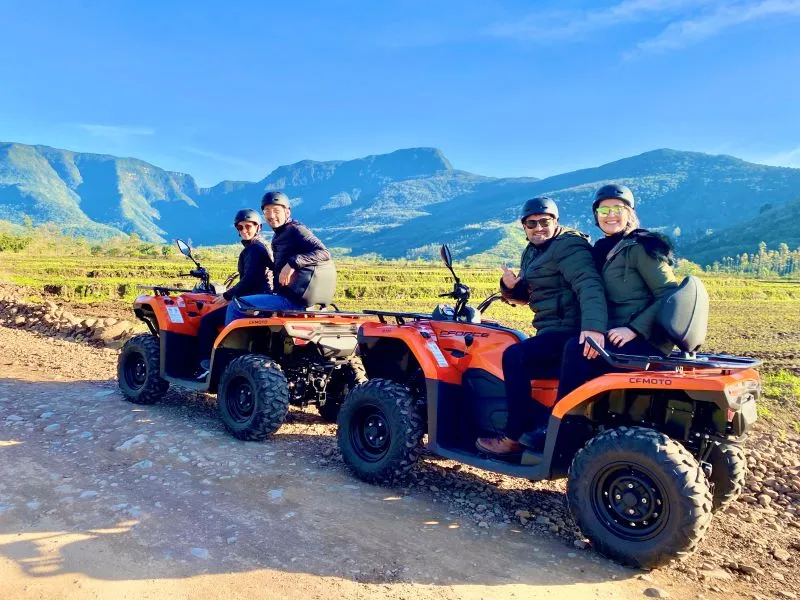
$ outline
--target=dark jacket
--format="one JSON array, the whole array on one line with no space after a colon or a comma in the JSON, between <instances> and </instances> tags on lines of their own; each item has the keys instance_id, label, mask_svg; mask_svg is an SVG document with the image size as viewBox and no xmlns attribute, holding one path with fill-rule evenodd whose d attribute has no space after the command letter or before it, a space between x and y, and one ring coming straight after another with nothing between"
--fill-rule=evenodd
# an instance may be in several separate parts
<instances>
[{"instance_id":1,"label":"dark jacket","mask_svg":"<svg viewBox=\"0 0 800 600\"><path fill-rule=\"evenodd\" d=\"M237 266L240 279L238 283L222 294L227 301L237 297L259 294L272 293L273 289L272 282L272 270L274 262L271 249L264 238L259 235L249 241L242 240L243 249L240 253Z\"/></svg>"},{"instance_id":2,"label":"dark jacket","mask_svg":"<svg viewBox=\"0 0 800 600\"><path fill-rule=\"evenodd\" d=\"M673 259L671 241L665 236L642 229L638 229L630 233L619 237L617 243L608 248L616 240L607 238L594 244L598 262L602 261L601 273L607 294L609 317L609 328L630 327L654 346L666 354L672 350L673 345L656 321L662 299L669 295L679 285L672 269Z\"/></svg>"},{"instance_id":3,"label":"dark jacket","mask_svg":"<svg viewBox=\"0 0 800 600\"><path fill-rule=\"evenodd\" d=\"M336 270L330 253L322 242L306 227L298 221L290 220L275 230L271 245L274 255L275 292L305 306L316 304L329 304L333 298L336 282ZM282 286L278 281L278 277L283 267L288 264L296 271L289 286Z\"/></svg>"},{"instance_id":4,"label":"dark jacket","mask_svg":"<svg viewBox=\"0 0 800 600\"><path fill-rule=\"evenodd\" d=\"M501 288L507 291L514 299L527 300L534 313L533 324L538 333L552 331L589 330L605 332L607 323L605 295L600 277L596 270L587 236L577 231L560 226L553 237L538 247L530 242L523 252L519 273L523 280L512 290L507 290L501 280Z\"/></svg>"}]
</instances>

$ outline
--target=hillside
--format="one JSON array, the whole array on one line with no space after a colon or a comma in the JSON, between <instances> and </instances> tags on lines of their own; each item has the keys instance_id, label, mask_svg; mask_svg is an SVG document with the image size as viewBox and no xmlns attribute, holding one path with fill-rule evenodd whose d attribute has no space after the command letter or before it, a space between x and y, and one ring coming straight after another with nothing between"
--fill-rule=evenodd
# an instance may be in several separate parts
<instances>
[{"instance_id":1,"label":"hillside","mask_svg":"<svg viewBox=\"0 0 800 600\"><path fill-rule=\"evenodd\" d=\"M27 214L35 223L54 222L68 232L99 238L134 232L147 241L165 242L182 236L198 244L230 243L236 239L227 225L233 213L241 207L256 207L265 189L282 189L292 198L295 217L309 225L331 246L348 249L353 255L376 254L388 258L430 256L441 242L449 242L457 258L472 257L480 261L517 260L522 237L514 225L521 202L535 195L550 194L559 202L563 222L597 235L590 211L592 191L609 180L624 183L633 188L643 225L674 235L684 257L709 261L719 252L750 248L736 243L737 228L749 225L766 205L768 218L780 221L778 226L765 228L757 240L775 244L800 237L800 225L783 219L780 206L800 196L800 169L780 168L749 163L733 157L663 149L547 178L493 178L458 170L436 148L413 148L347 161L305 161L279 167L258 182L225 181L209 188L199 188L190 175L166 171L141 160L0 142L0 219L20 224Z\"/></svg>"},{"instance_id":2,"label":"hillside","mask_svg":"<svg viewBox=\"0 0 800 600\"><path fill-rule=\"evenodd\" d=\"M744 252L751 254L756 253L760 242L765 241L770 249L776 249L777 243L787 243L790 249L800 248L800 228L797 217L800 213L800 196L796 199L771 208L766 207L759 215L747 221L707 235L682 248L683 254L702 264L708 264L723 257L733 257Z\"/></svg>"}]
</instances>

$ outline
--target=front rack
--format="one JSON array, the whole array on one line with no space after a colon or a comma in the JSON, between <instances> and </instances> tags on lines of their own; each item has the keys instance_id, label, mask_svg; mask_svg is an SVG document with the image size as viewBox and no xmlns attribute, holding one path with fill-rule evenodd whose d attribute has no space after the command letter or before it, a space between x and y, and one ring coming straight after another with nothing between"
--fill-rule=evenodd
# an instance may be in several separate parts
<instances>
[{"instance_id":1,"label":"front rack","mask_svg":"<svg viewBox=\"0 0 800 600\"><path fill-rule=\"evenodd\" d=\"M382 324L386 324L386 317L394 317L398 325L403 325L407 319L416 321L421 320L431 320L431 314L405 312L389 311L367 309L362 312L366 315L377 316Z\"/></svg>"},{"instance_id":2,"label":"front rack","mask_svg":"<svg viewBox=\"0 0 800 600\"><path fill-rule=\"evenodd\" d=\"M166 286L152 285L137 285L137 289L146 290L153 290L154 294L162 296L166 295L170 292L191 293L195 290L188 289L178 288Z\"/></svg>"}]
</instances>

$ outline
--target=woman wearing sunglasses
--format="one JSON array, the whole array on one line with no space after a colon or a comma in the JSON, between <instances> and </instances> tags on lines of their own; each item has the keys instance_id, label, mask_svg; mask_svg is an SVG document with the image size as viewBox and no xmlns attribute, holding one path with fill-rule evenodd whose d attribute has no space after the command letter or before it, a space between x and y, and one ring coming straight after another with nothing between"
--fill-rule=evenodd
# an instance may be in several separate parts
<instances>
[{"instance_id":1,"label":"woman wearing sunglasses","mask_svg":"<svg viewBox=\"0 0 800 600\"><path fill-rule=\"evenodd\" d=\"M597 189L592 206L596 223L605 235L594 244L592 251L595 263L605 286L608 308L607 349L628 354L668 354L674 345L655 322L661 299L670 294L678 284L672 269L674 262L671 242L666 236L639 228L639 220L635 211L635 200L632 191L624 185L610 184ZM592 378L611 371L612 367L602 360L586 360L579 339L573 338L565 346L558 392L559 399Z\"/></svg>"},{"instance_id":2,"label":"woman wearing sunglasses","mask_svg":"<svg viewBox=\"0 0 800 600\"><path fill-rule=\"evenodd\" d=\"M596 270L587 236L575 230L560 225L557 205L550 197L536 197L525 202L521 212L521 223L529 243L523 252L518 276L505 266L500 284L504 297L511 302L529 305L534 314L533 323L537 334L504 350L502 361L508 409L507 425L503 435L478 439L475 446L484 453L505 456L521 453L526 448L541 452L545 440L550 409L531 400L531 379L557 378L565 344L575 335L587 357L596 357L597 353L585 340L590 337L603 347L607 321L605 295L600 277Z\"/></svg>"},{"instance_id":3,"label":"woman wearing sunglasses","mask_svg":"<svg viewBox=\"0 0 800 600\"><path fill-rule=\"evenodd\" d=\"M220 328L225 322L228 303L234 298L255 294L271 293L273 288L273 272L274 262L272 250L261 234L262 228L262 217L256 210L247 208L238 211L234 216L233 223L243 246L238 259L237 269L239 274L239 282L224 293L216 296L211 303L216 307L201 318L198 334L198 355L199 365L193 377L199 381L205 380L208 374L213 344Z\"/></svg>"}]
</instances>

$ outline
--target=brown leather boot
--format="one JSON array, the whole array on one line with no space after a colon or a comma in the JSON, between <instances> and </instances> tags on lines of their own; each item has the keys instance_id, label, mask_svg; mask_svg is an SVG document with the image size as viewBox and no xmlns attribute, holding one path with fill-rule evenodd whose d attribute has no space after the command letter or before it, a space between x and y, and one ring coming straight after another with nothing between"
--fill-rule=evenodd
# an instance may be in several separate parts
<instances>
[{"instance_id":1,"label":"brown leather boot","mask_svg":"<svg viewBox=\"0 0 800 600\"><path fill-rule=\"evenodd\" d=\"M475 444L478 450L489 454L501 456L511 454L519 454L524 450L524 446L518 442L505 436L494 438L478 438Z\"/></svg>"}]
</instances>

